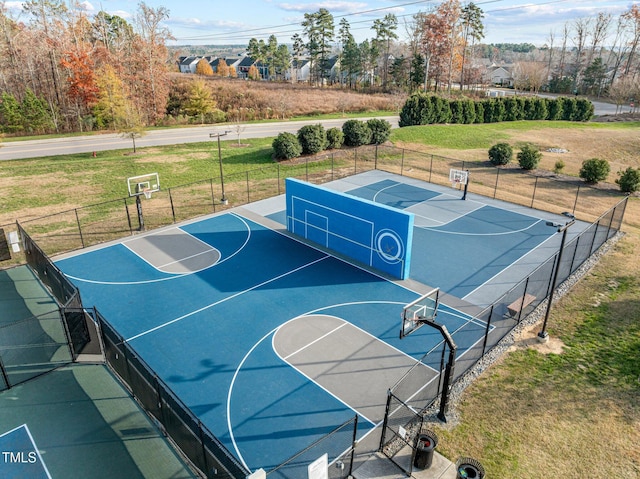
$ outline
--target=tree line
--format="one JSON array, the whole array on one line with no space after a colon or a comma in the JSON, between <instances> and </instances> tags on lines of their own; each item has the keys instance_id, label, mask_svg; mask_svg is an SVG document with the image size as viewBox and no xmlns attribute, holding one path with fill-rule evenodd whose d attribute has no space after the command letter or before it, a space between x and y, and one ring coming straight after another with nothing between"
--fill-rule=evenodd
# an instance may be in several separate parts
<instances>
[{"instance_id":1,"label":"tree line","mask_svg":"<svg viewBox=\"0 0 640 479\"><path fill-rule=\"evenodd\" d=\"M632 99L640 100L638 47L640 43L640 5L633 5L617 18L605 13L566 24L561 35L551 32L545 47L536 49L527 44L516 47L508 44L484 45L484 11L474 3L462 5L460 0L445 0L427 12L418 12L401 26L395 14L388 14L373 22L371 38L357 42L345 17L336 26L333 15L325 8L305 14L299 30L291 39L291 44L281 44L274 35L266 39L252 38L247 46L248 55L274 79L295 81L300 65L308 61L310 83L317 85L335 83L346 89L411 93L420 91L473 96L486 81L479 57L486 55L503 55L508 48L518 57L512 70L513 88L535 92L542 90L574 94L608 95L621 107ZM176 69L165 45L173 36L163 23L170 15L166 8L139 3L131 22L103 11L89 16L77 0L25 0L20 21L10 16L4 2L0 3L0 127L3 132L13 134L111 129L135 135L144 126L157 124L176 114L200 115L200 121L214 121L221 117L205 88L196 87L170 95L173 85L169 73ZM254 65L248 76L258 78L263 77ZM227 65L224 61L220 65L223 74ZM205 117L203 110L214 111ZM405 30L401 41L400 26Z\"/></svg>"},{"instance_id":2,"label":"tree line","mask_svg":"<svg viewBox=\"0 0 640 479\"><path fill-rule=\"evenodd\" d=\"M83 131L98 128L105 128L126 131L152 124L165 115L169 89L166 41L173 37L161 23L170 15L165 7L153 8L141 1L131 24L121 17L101 11L92 17L74 0L67 3L61 0L26 0L22 5L25 21L19 21L9 16L3 2L0 6L0 124L3 131L8 133L21 132L35 134L47 132Z\"/></svg>"}]
</instances>

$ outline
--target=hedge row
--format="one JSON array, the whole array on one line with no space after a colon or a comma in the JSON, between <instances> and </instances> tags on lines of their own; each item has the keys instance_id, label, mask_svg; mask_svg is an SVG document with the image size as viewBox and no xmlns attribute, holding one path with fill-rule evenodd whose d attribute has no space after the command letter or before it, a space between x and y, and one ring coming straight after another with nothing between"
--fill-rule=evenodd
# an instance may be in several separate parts
<instances>
[{"instance_id":1,"label":"hedge row","mask_svg":"<svg viewBox=\"0 0 640 479\"><path fill-rule=\"evenodd\" d=\"M399 127L419 125L451 123L464 124L527 120L578 121L587 121L592 118L594 111L593 105L588 99L559 97L554 99L534 97L524 97L512 96L480 100L460 99L450 100L433 95L422 93L417 93L410 96L405 103L400 113Z\"/></svg>"},{"instance_id":2,"label":"hedge row","mask_svg":"<svg viewBox=\"0 0 640 479\"><path fill-rule=\"evenodd\" d=\"M337 149L345 145L355 147L368 144L381 144L387 141L391 132L391 124L385 120L379 119L371 119L365 122L357 120L349 120L344 123L341 130L335 127L325 131L321 124L311 125L306 125L299 129L296 135L289 133L280 133L272 143L275 159L282 160L294 158L303 154L314 154L326 149Z\"/></svg>"}]
</instances>

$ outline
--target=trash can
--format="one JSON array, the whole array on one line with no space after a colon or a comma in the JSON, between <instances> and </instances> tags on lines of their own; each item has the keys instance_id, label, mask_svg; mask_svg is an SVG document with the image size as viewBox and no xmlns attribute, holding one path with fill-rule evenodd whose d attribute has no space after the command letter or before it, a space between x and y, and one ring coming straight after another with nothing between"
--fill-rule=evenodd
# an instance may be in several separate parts
<instances>
[{"instance_id":1,"label":"trash can","mask_svg":"<svg viewBox=\"0 0 640 479\"><path fill-rule=\"evenodd\" d=\"M422 469L427 469L431 467L434 455L434 450L437 445L438 439L436 434L433 431L427 430L420 433L417 438L416 448L414 462L414 467Z\"/></svg>"},{"instance_id":2,"label":"trash can","mask_svg":"<svg viewBox=\"0 0 640 479\"><path fill-rule=\"evenodd\" d=\"M482 465L476 460L472 458L464 457L460 457L456 462L456 479L483 479L485 475L485 471Z\"/></svg>"}]
</instances>

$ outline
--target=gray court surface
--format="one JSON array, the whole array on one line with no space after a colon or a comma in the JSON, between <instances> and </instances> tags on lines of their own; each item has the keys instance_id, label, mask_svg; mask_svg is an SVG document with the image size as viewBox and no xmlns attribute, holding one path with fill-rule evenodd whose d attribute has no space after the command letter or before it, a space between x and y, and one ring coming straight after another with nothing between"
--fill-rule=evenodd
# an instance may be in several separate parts
<instances>
[{"instance_id":1,"label":"gray court surface","mask_svg":"<svg viewBox=\"0 0 640 479\"><path fill-rule=\"evenodd\" d=\"M52 478L79 479L134 479L138 478L169 479L183 479L195 477L166 441L160 432L104 365L74 364L59 369L0 393L0 436L26 424L40 453L40 458L32 463L22 464L21 475L16 476L10 461L0 461L0 477L42 477L42 471L46 469ZM11 434L4 438L3 447L12 450Z\"/></svg>"},{"instance_id":2,"label":"gray court surface","mask_svg":"<svg viewBox=\"0 0 640 479\"><path fill-rule=\"evenodd\" d=\"M275 335L273 342L274 350L285 361L374 424L383 420L387 396L385 390L381 390L380 384L393 385L412 367L416 364L416 360L341 318L324 315L310 315L297 318L281 326ZM429 367L422 365L424 378L435 378L438 374Z\"/></svg>"},{"instance_id":3,"label":"gray court surface","mask_svg":"<svg viewBox=\"0 0 640 479\"><path fill-rule=\"evenodd\" d=\"M214 248L178 228L173 227L168 229L160 230L150 235L145 235L123 242L122 244L159 271L172 274L184 274L202 270L216 264L220 258L220 252Z\"/></svg>"}]
</instances>

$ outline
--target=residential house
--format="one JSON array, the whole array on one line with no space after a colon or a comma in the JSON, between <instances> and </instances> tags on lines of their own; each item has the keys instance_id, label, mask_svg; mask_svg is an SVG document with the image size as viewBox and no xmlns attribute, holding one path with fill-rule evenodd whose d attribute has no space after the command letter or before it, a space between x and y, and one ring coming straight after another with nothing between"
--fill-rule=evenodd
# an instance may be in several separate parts
<instances>
[{"instance_id":1,"label":"residential house","mask_svg":"<svg viewBox=\"0 0 640 479\"><path fill-rule=\"evenodd\" d=\"M485 82L493 85L505 87L513 87L513 78L510 69L506 66L498 66L494 64L488 67L486 73Z\"/></svg>"},{"instance_id":2,"label":"residential house","mask_svg":"<svg viewBox=\"0 0 640 479\"><path fill-rule=\"evenodd\" d=\"M238 64L241 62L242 58L240 57L233 57L229 58L216 58L209 62L215 75L217 73L220 62L225 62L228 67L233 67L237 73L238 68Z\"/></svg>"},{"instance_id":3,"label":"residential house","mask_svg":"<svg viewBox=\"0 0 640 479\"><path fill-rule=\"evenodd\" d=\"M202 57L194 56L189 56L187 57L183 56L179 58L179 71L182 73L195 73L197 64Z\"/></svg>"},{"instance_id":4,"label":"residential house","mask_svg":"<svg viewBox=\"0 0 640 479\"><path fill-rule=\"evenodd\" d=\"M288 69L285 73L285 80L289 81L298 82L305 82L309 80L310 74L310 64L309 60L305 59L294 59L291 64L291 68Z\"/></svg>"}]
</instances>

